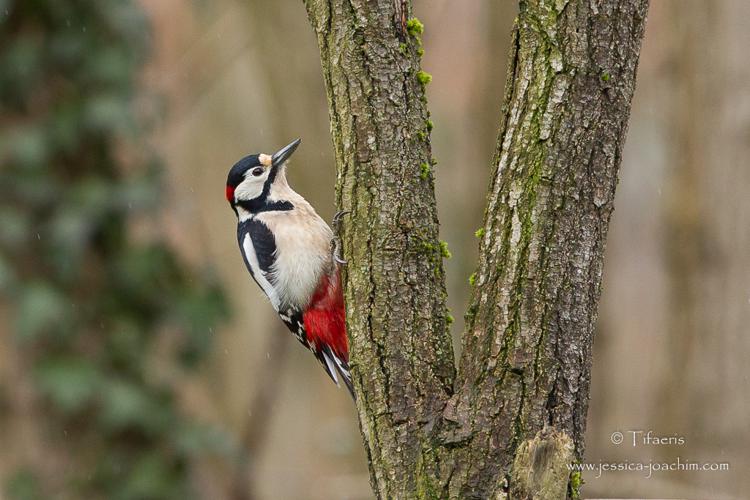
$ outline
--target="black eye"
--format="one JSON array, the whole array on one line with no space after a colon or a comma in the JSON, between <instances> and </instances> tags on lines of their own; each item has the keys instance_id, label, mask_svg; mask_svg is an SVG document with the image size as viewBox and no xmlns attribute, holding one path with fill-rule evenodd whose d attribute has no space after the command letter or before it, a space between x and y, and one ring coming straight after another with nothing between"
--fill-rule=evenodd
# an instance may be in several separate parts
<instances>
[{"instance_id":1,"label":"black eye","mask_svg":"<svg viewBox=\"0 0 750 500\"><path fill-rule=\"evenodd\" d=\"M258 176L262 175L264 170L262 167L256 167L251 171L252 175L257 177Z\"/></svg>"}]
</instances>

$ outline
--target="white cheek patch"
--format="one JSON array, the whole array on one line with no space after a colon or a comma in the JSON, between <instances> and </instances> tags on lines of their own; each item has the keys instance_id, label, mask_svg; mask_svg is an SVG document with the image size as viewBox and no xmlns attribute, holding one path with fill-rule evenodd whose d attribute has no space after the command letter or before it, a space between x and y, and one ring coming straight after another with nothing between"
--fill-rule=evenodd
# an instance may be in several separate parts
<instances>
[{"instance_id":1,"label":"white cheek patch","mask_svg":"<svg viewBox=\"0 0 750 500\"><path fill-rule=\"evenodd\" d=\"M246 234L242 244L245 257L252 271L253 277L269 299L274 309L278 312L280 303L279 297L276 290L268 280L261 268L251 239L250 234Z\"/></svg>"},{"instance_id":2,"label":"white cheek patch","mask_svg":"<svg viewBox=\"0 0 750 500\"><path fill-rule=\"evenodd\" d=\"M236 200L251 200L257 198L262 194L265 180L266 180L266 175L255 177L251 175L245 179L236 187L234 194Z\"/></svg>"}]
</instances>

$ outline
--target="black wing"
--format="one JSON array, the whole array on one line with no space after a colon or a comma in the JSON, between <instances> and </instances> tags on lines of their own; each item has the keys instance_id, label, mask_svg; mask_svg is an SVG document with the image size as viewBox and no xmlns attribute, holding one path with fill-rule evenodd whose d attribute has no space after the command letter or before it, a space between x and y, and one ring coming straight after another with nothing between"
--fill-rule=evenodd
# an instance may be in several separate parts
<instances>
[{"instance_id":1,"label":"black wing","mask_svg":"<svg viewBox=\"0 0 750 500\"><path fill-rule=\"evenodd\" d=\"M287 308L284 311L280 310L278 314L287 327L292 332L299 342L303 344L306 348L310 347L304 326L304 321L302 311L298 308L292 306Z\"/></svg>"},{"instance_id":2,"label":"black wing","mask_svg":"<svg viewBox=\"0 0 750 500\"><path fill-rule=\"evenodd\" d=\"M268 274L275 260L276 243L273 234L267 226L262 222L252 218L242 222L238 226L238 240L246 265L255 278L255 271L247 259L243 246L245 235L249 234L253 245L260 269L266 274Z\"/></svg>"}]
</instances>

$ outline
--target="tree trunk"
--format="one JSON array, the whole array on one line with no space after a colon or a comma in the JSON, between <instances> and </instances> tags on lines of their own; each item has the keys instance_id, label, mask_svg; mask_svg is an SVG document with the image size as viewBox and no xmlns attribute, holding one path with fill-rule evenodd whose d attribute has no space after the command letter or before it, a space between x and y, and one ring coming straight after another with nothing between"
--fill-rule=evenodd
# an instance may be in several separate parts
<instances>
[{"instance_id":1,"label":"tree trunk","mask_svg":"<svg viewBox=\"0 0 750 500\"><path fill-rule=\"evenodd\" d=\"M431 169L431 154L424 84L419 80L419 46L418 38L409 34L407 23L408 4L390 1L309 0L306 7L318 38L328 96L334 147L338 165L337 202L339 209L352 211L344 221L344 255L350 262L344 278L352 372L358 398L359 419L372 471L372 483L380 498L406 498L419 489L417 469L434 468L429 431L451 393L454 377L454 360L447 320L442 257ZM412 25L411 32L417 36L418 28Z\"/></svg>"},{"instance_id":2,"label":"tree trunk","mask_svg":"<svg viewBox=\"0 0 750 500\"><path fill-rule=\"evenodd\" d=\"M514 32L503 112L480 249L481 255L463 341L463 356L457 377L447 331L441 245L438 238L424 85L430 78L419 70L421 24L409 19L411 6L407 0L307 0L308 14L318 36L338 167L337 201L340 208L351 211L342 235L348 265L345 280L347 317L360 422L370 462L373 486L379 498L496 498L508 493L514 498L560 498L569 493L567 463L582 458L593 332L600 289L603 253L625 135L648 0L615 1L553 0L522 1Z\"/></svg>"}]
</instances>

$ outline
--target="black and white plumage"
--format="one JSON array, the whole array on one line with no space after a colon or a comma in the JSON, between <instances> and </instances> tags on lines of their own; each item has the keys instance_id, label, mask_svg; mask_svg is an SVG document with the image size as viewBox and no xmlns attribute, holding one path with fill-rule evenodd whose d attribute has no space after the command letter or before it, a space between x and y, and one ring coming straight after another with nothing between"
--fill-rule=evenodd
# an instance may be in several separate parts
<instances>
[{"instance_id":1,"label":"black and white plumage","mask_svg":"<svg viewBox=\"0 0 750 500\"><path fill-rule=\"evenodd\" d=\"M226 197L238 218L237 236L243 259L248 270L288 328L303 345L310 349L332 379L338 386L340 377L354 396L348 362L348 353L339 265L334 254L334 233L307 201L289 186L286 177L286 161L300 144L298 139L273 155L259 154L247 156L233 166L227 178Z\"/></svg>"}]
</instances>

